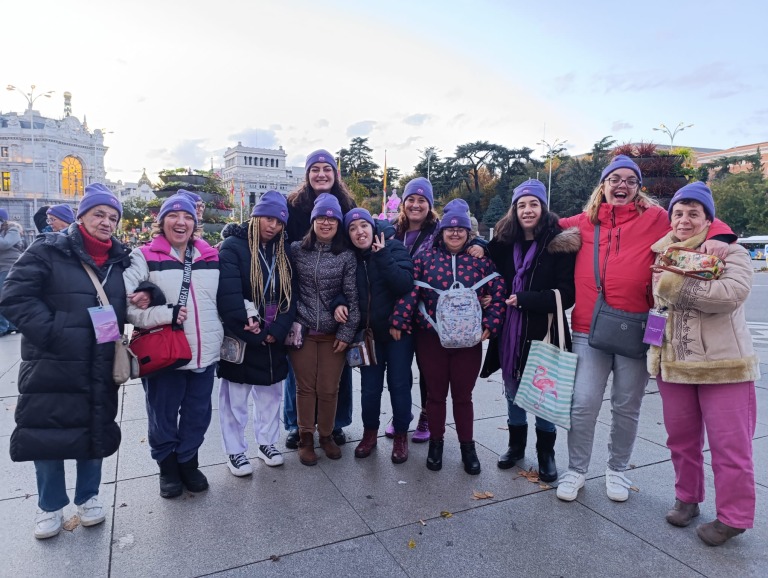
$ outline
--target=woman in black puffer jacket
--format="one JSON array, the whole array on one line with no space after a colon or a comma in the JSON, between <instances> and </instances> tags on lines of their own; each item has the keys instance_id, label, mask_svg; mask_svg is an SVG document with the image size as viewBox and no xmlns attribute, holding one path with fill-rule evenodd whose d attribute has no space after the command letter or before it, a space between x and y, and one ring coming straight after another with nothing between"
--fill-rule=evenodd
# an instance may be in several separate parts
<instances>
[{"instance_id":1,"label":"woman in black puffer jacket","mask_svg":"<svg viewBox=\"0 0 768 578\"><path fill-rule=\"evenodd\" d=\"M63 459L77 459L75 499L81 523L86 527L105 521L105 510L98 499L102 459L117 452L121 437L117 423L118 389L112 377L115 342L98 343L88 308L111 305L114 310L112 333L121 334L126 317L126 296L122 273L130 265L129 250L113 236L122 211L120 203L105 186L96 184L88 186L79 207L77 219L66 232L41 234L13 266L5 283L0 309L22 332L21 363L18 382L19 398L15 413L16 427L11 437L10 452L13 461L35 461L39 500L34 537L40 539L55 536L62 528L63 508L70 502L66 491ZM110 304L101 304L95 287L84 267L91 269L101 282Z\"/></svg>"},{"instance_id":2,"label":"woman in black puffer jacket","mask_svg":"<svg viewBox=\"0 0 768 578\"><path fill-rule=\"evenodd\" d=\"M245 429L248 421L248 399L252 396L254 403L254 431L258 447L256 456L270 466L280 466L284 458L274 444L279 440L279 414L283 383L288 373L287 351L284 342L296 314L295 295L292 285L292 269L284 237L284 228L288 219L288 207L282 194L276 191L267 191L254 208L249 222L236 226L223 243L220 252L220 279L217 297L218 309L227 335L232 335L246 342L244 361L239 364L221 360L217 369L221 381L219 395L219 414L223 442L228 458L227 466L235 476L251 475L252 467L246 455Z\"/></svg>"}]
</instances>

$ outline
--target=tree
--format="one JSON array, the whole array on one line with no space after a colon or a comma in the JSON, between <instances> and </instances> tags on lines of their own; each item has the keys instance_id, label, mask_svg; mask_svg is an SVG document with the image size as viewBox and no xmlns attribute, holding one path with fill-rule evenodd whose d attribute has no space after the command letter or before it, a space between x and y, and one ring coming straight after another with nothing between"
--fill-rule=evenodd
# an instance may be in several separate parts
<instances>
[{"instance_id":1,"label":"tree","mask_svg":"<svg viewBox=\"0 0 768 578\"><path fill-rule=\"evenodd\" d=\"M594 144L591 153L581 158L563 157L562 162L553 172L552 183L552 188L558 194L551 194L550 210L562 216L570 216L581 212L586 202L599 182L602 170L608 164L612 147L616 143L607 136Z\"/></svg>"},{"instance_id":2,"label":"tree","mask_svg":"<svg viewBox=\"0 0 768 578\"><path fill-rule=\"evenodd\" d=\"M749 172L734 174L730 174L715 180L711 186L716 207L716 214L718 218L728 224L737 235L742 237L760 234L765 234L768 222L768 184L761 174Z\"/></svg>"},{"instance_id":3,"label":"tree","mask_svg":"<svg viewBox=\"0 0 768 578\"><path fill-rule=\"evenodd\" d=\"M480 180L480 168L493 167L494 154L499 152L499 146L483 141L475 141L477 142L460 145L456 148L454 157L448 159L447 164L449 179L466 187L466 193L461 196L467 201L471 212L476 215L481 215L481 208L480 203L482 195Z\"/></svg>"},{"instance_id":4,"label":"tree","mask_svg":"<svg viewBox=\"0 0 768 578\"><path fill-rule=\"evenodd\" d=\"M131 197L122 204L123 209L122 213L123 229L129 229L143 222L145 218L149 215L147 208L147 202L139 197Z\"/></svg>"},{"instance_id":5,"label":"tree","mask_svg":"<svg viewBox=\"0 0 768 578\"><path fill-rule=\"evenodd\" d=\"M368 139L361 137L354 137L350 143L349 149L343 148L337 152L341 162L341 175L345 179L353 174L357 176L358 182L368 190L370 194L381 189L381 182L377 177L377 172L380 167L373 160L371 154L374 150L367 145Z\"/></svg>"},{"instance_id":6,"label":"tree","mask_svg":"<svg viewBox=\"0 0 768 578\"><path fill-rule=\"evenodd\" d=\"M491 200L483 217L483 224L490 228L495 226L496 223L507 213L508 205L500 195L496 195Z\"/></svg>"}]
</instances>

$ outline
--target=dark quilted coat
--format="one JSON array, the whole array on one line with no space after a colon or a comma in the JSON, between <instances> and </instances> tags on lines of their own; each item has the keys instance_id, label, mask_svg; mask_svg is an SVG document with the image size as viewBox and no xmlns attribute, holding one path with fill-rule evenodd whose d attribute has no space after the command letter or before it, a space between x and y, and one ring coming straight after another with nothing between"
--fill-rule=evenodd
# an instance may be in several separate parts
<instances>
[{"instance_id":1,"label":"dark quilted coat","mask_svg":"<svg viewBox=\"0 0 768 578\"><path fill-rule=\"evenodd\" d=\"M256 335L243 329L247 320L244 299L253 301L251 279L251 250L248 240L248 223L242 223L222 243L219 257L220 277L217 298L218 311L227 334L233 334L247 343L243 364L236 364L224 361L219 362L218 375L233 382L260 385L270 385L286 378L288 371L287 351L283 344L296 314L296 288L294 283L291 305L287 311L279 314L267 331L263 330ZM266 246L265 257L270 264L278 241L278 236ZM280 286L279 270L275 267L274 274L276 290ZM275 343L269 344L264 341L269 334L275 338ZM263 320L265 312L262 308L259 313ZM286 245L286 251L290 257L290 247ZM265 283L267 274L262 265Z\"/></svg>"},{"instance_id":2,"label":"dark quilted coat","mask_svg":"<svg viewBox=\"0 0 768 578\"><path fill-rule=\"evenodd\" d=\"M126 297L122 273L130 265L129 250L114 238L107 263L99 269L85 251L77 225L72 225L66 234L48 233L39 236L12 268L5 283L0 310L21 330L21 362L18 381L19 397L15 413L16 427L11 437L10 452L13 461L56 459L84 459L103 458L117 451L121 438L120 429L115 422L118 400L118 389L112 378L114 343L97 344L87 308L99 306L96 289L81 263L91 266L102 281L112 265L103 289L115 311L122 332L126 316Z\"/></svg>"}]
</instances>

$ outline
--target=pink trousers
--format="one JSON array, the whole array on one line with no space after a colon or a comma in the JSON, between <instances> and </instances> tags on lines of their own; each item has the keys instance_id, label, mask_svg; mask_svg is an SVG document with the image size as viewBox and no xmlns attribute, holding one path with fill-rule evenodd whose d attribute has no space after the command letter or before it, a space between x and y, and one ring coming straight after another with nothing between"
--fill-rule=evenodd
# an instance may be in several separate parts
<instances>
[{"instance_id":1,"label":"pink trousers","mask_svg":"<svg viewBox=\"0 0 768 578\"><path fill-rule=\"evenodd\" d=\"M676 475L675 488L676 498L688 503L704 502L705 490L703 451L705 428L710 447L715 489L717 518L731 527L748 529L753 527L756 495L752 454L752 440L756 425L756 402L754 381L726 384L705 384L695 385L664 382L659 375L657 381L663 404L664 423L668 434L667 443Z\"/></svg>"}]
</instances>

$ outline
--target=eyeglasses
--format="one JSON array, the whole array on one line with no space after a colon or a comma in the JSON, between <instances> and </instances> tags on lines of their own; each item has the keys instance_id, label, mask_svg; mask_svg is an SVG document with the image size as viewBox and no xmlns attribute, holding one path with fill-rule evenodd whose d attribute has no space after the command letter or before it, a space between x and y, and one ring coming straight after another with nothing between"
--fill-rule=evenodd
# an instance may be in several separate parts
<instances>
[{"instance_id":1,"label":"eyeglasses","mask_svg":"<svg viewBox=\"0 0 768 578\"><path fill-rule=\"evenodd\" d=\"M627 187L632 189L637 187L639 183L638 179L631 177L626 179L622 179L617 176L611 176L605 180L613 187L618 187L622 182L626 183Z\"/></svg>"},{"instance_id":2,"label":"eyeglasses","mask_svg":"<svg viewBox=\"0 0 768 578\"><path fill-rule=\"evenodd\" d=\"M320 216L322 217L318 217L314 220L322 224L337 224L338 220L334 217L330 217Z\"/></svg>"},{"instance_id":3,"label":"eyeglasses","mask_svg":"<svg viewBox=\"0 0 768 578\"><path fill-rule=\"evenodd\" d=\"M451 228L447 228L443 229L445 233L451 236L460 236L464 233L466 233L466 229L462 227L455 227Z\"/></svg>"}]
</instances>

